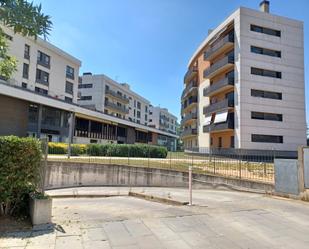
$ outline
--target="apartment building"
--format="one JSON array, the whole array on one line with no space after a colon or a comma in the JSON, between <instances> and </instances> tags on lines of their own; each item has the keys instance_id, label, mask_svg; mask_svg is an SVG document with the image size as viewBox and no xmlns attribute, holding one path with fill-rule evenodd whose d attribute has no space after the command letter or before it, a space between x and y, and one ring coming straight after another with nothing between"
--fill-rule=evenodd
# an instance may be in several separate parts
<instances>
[{"instance_id":1,"label":"apartment building","mask_svg":"<svg viewBox=\"0 0 309 249\"><path fill-rule=\"evenodd\" d=\"M9 53L18 59L18 68L11 79L7 81L0 79L0 135L32 136L40 138L47 137L49 141L58 142L66 142L70 140L75 143L127 143L131 144L138 143L167 146L169 150L174 150L178 136L147 126L149 101L130 91L129 85L124 84L120 85L105 77L103 87L106 94L99 96L103 101L103 108L96 112L96 106L91 109L82 107L77 104L80 61L46 41L39 38L35 40L14 33L9 29L2 27L9 40ZM82 89L91 89L90 84L97 81L89 81L83 84L81 80ZM118 103L124 104L129 112L122 113L122 108L118 108ZM122 118L132 112L132 121ZM169 140L175 142L163 144L161 140ZM115 102L115 106L105 104ZM100 92L98 88L94 92ZM132 122L135 116L136 121Z\"/></svg>"},{"instance_id":2,"label":"apartment building","mask_svg":"<svg viewBox=\"0 0 309 249\"><path fill-rule=\"evenodd\" d=\"M177 118L177 117L170 113L167 108L163 108L159 107L160 106L155 107L151 105L149 109L150 109L149 116L149 126L158 129L175 134L176 134Z\"/></svg>"},{"instance_id":3,"label":"apartment building","mask_svg":"<svg viewBox=\"0 0 309 249\"><path fill-rule=\"evenodd\" d=\"M11 29L1 26L8 38L9 53L17 59L18 63L17 69L9 83L13 85L19 86L30 91L32 91L58 99L64 100L71 103L76 103L77 101L78 78L81 62L77 59L60 49L54 46L50 43L39 38L37 40L14 33Z\"/></svg>"},{"instance_id":4,"label":"apartment building","mask_svg":"<svg viewBox=\"0 0 309 249\"><path fill-rule=\"evenodd\" d=\"M149 110L150 102L133 91L131 90L129 85L125 83L119 83L102 74L100 75L93 75L90 73L84 73L80 79L78 104L101 112L137 123L137 124L148 125L149 117Z\"/></svg>"},{"instance_id":5,"label":"apartment building","mask_svg":"<svg viewBox=\"0 0 309 249\"><path fill-rule=\"evenodd\" d=\"M182 126L184 130L182 137L186 149L196 147L233 148L264 150L296 151L298 146L306 144L305 94L304 73L304 45L303 22L269 13L269 1L263 1L260 5L260 11L240 7L215 29L211 31L207 37L194 53L188 64L188 70L184 78L185 88L182 95Z\"/></svg>"}]
</instances>

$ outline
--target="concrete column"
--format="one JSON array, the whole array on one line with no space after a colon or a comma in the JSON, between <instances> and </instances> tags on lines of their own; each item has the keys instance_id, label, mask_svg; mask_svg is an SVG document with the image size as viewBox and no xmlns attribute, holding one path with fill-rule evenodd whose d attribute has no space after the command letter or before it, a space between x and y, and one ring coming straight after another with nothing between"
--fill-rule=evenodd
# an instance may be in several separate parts
<instances>
[{"instance_id":1,"label":"concrete column","mask_svg":"<svg viewBox=\"0 0 309 249\"><path fill-rule=\"evenodd\" d=\"M37 133L37 138L40 138L41 137L41 133L42 117L42 105L39 105L38 108L38 118Z\"/></svg>"}]
</instances>

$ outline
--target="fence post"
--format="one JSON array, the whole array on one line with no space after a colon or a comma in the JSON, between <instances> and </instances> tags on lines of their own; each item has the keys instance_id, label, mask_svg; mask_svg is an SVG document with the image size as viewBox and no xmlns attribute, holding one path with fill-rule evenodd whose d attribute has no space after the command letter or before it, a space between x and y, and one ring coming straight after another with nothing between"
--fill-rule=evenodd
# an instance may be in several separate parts
<instances>
[{"instance_id":1,"label":"fence post","mask_svg":"<svg viewBox=\"0 0 309 249\"><path fill-rule=\"evenodd\" d=\"M148 144L148 169L150 166L150 146Z\"/></svg>"},{"instance_id":2,"label":"fence post","mask_svg":"<svg viewBox=\"0 0 309 249\"><path fill-rule=\"evenodd\" d=\"M130 158L129 160L130 156L130 152L129 154L130 146L128 146L128 165L130 165Z\"/></svg>"},{"instance_id":3,"label":"fence post","mask_svg":"<svg viewBox=\"0 0 309 249\"><path fill-rule=\"evenodd\" d=\"M189 169L189 206L192 206L192 167L190 164Z\"/></svg>"},{"instance_id":4,"label":"fence post","mask_svg":"<svg viewBox=\"0 0 309 249\"><path fill-rule=\"evenodd\" d=\"M242 175L241 177L241 157L242 153L241 155L241 149L240 149L238 154L239 158L239 177L241 180Z\"/></svg>"},{"instance_id":5,"label":"fence post","mask_svg":"<svg viewBox=\"0 0 309 249\"><path fill-rule=\"evenodd\" d=\"M171 159L172 155L172 151L170 151L169 154L170 154L169 157L170 161L169 159L170 163L170 170L172 167L172 159L171 161L172 157Z\"/></svg>"},{"instance_id":6,"label":"fence post","mask_svg":"<svg viewBox=\"0 0 309 249\"><path fill-rule=\"evenodd\" d=\"M47 166L47 162L48 148L48 143L47 138L43 140L44 146L44 161L42 170L41 183L42 184L41 189L43 196L45 193L45 179Z\"/></svg>"}]
</instances>

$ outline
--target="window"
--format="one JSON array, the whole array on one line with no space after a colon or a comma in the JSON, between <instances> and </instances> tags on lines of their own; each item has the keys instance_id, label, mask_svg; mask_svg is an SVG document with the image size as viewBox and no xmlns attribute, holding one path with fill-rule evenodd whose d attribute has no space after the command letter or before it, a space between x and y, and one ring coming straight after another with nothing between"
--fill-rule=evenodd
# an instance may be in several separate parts
<instances>
[{"instance_id":1,"label":"window","mask_svg":"<svg viewBox=\"0 0 309 249\"><path fill-rule=\"evenodd\" d=\"M148 117L146 113L145 116L145 121L147 121Z\"/></svg>"},{"instance_id":2,"label":"window","mask_svg":"<svg viewBox=\"0 0 309 249\"><path fill-rule=\"evenodd\" d=\"M137 118L140 118L141 116L141 112L139 111L137 111Z\"/></svg>"},{"instance_id":3,"label":"window","mask_svg":"<svg viewBox=\"0 0 309 249\"><path fill-rule=\"evenodd\" d=\"M65 102L72 103L72 98L68 97L65 96Z\"/></svg>"},{"instance_id":4,"label":"window","mask_svg":"<svg viewBox=\"0 0 309 249\"><path fill-rule=\"evenodd\" d=\"M66 68L66 77L70 79L74 80L74 68L71 67L67 65Z\"/></svg>"},{"instance_id":5,"label":"window","mask_svg":"<svg viewBox=\"0 0 309 249\"><path fill-rule=\"evenodd\" d=\"M49 73L46 72L39 69L37 69L36 72L36 82L46 85L49 85Z\"/></svg>"},{"instance_id":6,"label":"window","mask_svg":"<svg viewBox=\"0 0 309 249\"><path fill-rule=\"evenodd\" d=\"M140 109L141 109L141 104L138 100L137 102L137 108Z\"/></svg>"},{"instance_id":7,"label":"window","mask_svg":"<svg viewBox=\"0 0 309 249\"><path fill-rule=\"evenodd\" d=\"M74 86L73 83L66 81L65 90L66 93L73 94L73 90Z\"/></svg>"},{"instance_id":8,"label":"window","mask_svg":"<svg viewBox=\"0 0 309 249\"><path fill-rule=\"evenodd\" d=\"M50 68L50 56L49 56L46 54L40 51L38 51L37 62L39 64L45 67Z\"/></svg>"},{"instance_id":9,"label":"window","mask_svg":"<svg viewBox=\"0 0 309 249\"><path fill-rule=\"evenodd\" d=\"M266 98L273 99L282 100L282 93L277 92L267 91L251 89L251 96L256 97Z\"/></svg>"},{"instance_id":10,"label":"window","mask_svg":"<svg viewBox=\"0 0 309 249\"><path fill-rule=\"evenodd\" d=\"M269 120L274 121L281 121L282 123L283 119L283 115L281 114L268 113L260 112L251 112L251 119Z\"/></svg>"},{"instance_id":11,"label":"window","mask_svg":"<svg viewBox=\"0 0 309 249\"><path fill-rule=\"evenodd\" d=\"M29 64L24 63L23 66L23 78L28 79L29 77Z\"/></svg>"},{"instance_id":12,"label":"window","mask_svg":"<svg viewBox=\"0 0 309 249\"><path fill-rule=\"evenodd\" d=\"M230 147L233 148L235 147L234 140L234 136L231 136L230 139Z\"/></svg>"},{"instance_id":13,"label":"window","mask_svg":"<svg viewBox=\"0 0 309 249\"><path fill-rule=\"evenodd\" d=\"M92 100L92 96L81 96L80 100Z\"/></svg>"},{"instance_id":14,"label":"window","mask_svg":"<svg viewBox=\"0 0 309 249\"><path fill-rule=\"evenodd\" d=\"M30 46L27 44L25 44L24 51L24 58L26 59L30 59Z\"/></svg>"},{"instance_id":15,"label":"window","mask_svg":"<svg viewBox=\"0 0 309 249\"><path fill-rule=\"evenodd\" d=\"M134 107L136 107L136 100L134 100Z\"/></svg>"},{"instance_id":16,"label":"window","mask_svg":"<svg viewBox=\"0 0 309 249\"><path fill-rule=\"evenodd\" d=\"M44 89L37 87L35 87L35 92L36 92L40 94L47 95L48 93L48 91Z\"/></svg>"},{"instance_id":17,"label":"window","mask_svg":"<svg viewBox=\"0 0 309 249\"><path fill-rule=\"evenodd\" d=\"M251 52L254 53L259 54L266 55L274 57L278 57L281 58L281 51L273 50L259 47L253 46L251 46Z\"/></svg>"},{"instance_id":18,"label":"window","mask_svg":"<svg viewBox=\"0 0 309 249\"><path fill-rule=\"evenodd\" d=\"M281 31L269 28L267 28L251 24L251 28L250 26L251 31L252 31L265 34L274 36L281 37Z\"/></svg>"},{"instance_id":19,"label":"window","mask_svg":"<svg viewBox=\"0 0 309 249\"><path fill-rule=\"evenodd\" d=\"M23 82L22 83L22 88L27 88L27 83Z\"/></svg>"},{"instance_id":20,"label":"window","mask_svg":"<svg viewBox=\"0 0 309 249\"><path fill-rule=\"evenodd\" d=\"M256 75L268 77L277 78L282 78L282 76L281 72L269 70L257 68L251 67L251 74Z\"/></svg>"},{"instance_id":21,"label":"window","mask_svg":"<svg viewBox=\"0 0 309 249\"><path fill-rule=\"evenodd\" d=\"M222 137L217 138L219 139L218 143L218 147L221 148L222 146Z\"/></svg>"},{"instance_id":22,"label":"window","mask_svg":"<svg viewBox=\"0 0 309 249\"><path fill-rule=\"evenodd\" d=\"M134 108L134 118L136 115L136 110Z\"/></svg>"},{"instance_id":23,"label":"window","mask_svg":"<svg viewBox=\"0 0 309 249\"><path fill-rule=\"evenodd\" d=\"M251 141L253 142L270 143L283 143L283 136L269 135L252 134L251 137Z\"/></svg>"},{"instance_id":24,"label":"window","mask_svg":"<svg viewBox=\"0 0 309 249\"><path fill-rule=\"evenodd\" d=\"M140 124L140 120L137 120L136 123Z\"/></svg>"},{"instance_id":25,"label":"window","mask_svg":"<svg viewBox=\"0 0 309 249\"><path fill-rule=\"evenodd\" d=\"M93 86L94 85L90 83L88 84L79 84L78 87L79 89L86 88L92 88Z\"/></svg>"},{"instance_id":26,"label":"window","mask_svg":"<svg viewBox=\"0 0 309 249\"><path fill-rule=\"evenodd\" d=\"M148 106L145 106L145 111L147 114L148 110Z\"/></svg>"}]
</instances>

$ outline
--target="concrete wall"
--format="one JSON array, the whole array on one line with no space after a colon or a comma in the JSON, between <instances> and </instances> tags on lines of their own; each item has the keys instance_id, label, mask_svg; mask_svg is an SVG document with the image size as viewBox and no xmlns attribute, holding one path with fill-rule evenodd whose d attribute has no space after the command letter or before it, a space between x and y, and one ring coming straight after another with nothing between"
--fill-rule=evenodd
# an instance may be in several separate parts
<instances>
[{"instance_id":1,"label":"concrete wall","mask_svg":"<svg viewBox=\"0 0 309 249\"><path fill-rule=\"evenodd\" d=\"M188 187L188 173L169 170L127 166L109 165L81 163L53 162L48 162L45 184L47 189L81 186L141 186L172 187ZM217 176L193 174L194 184L195 187L218 187L223 186L237 189L242 188L267 192L272 192L273 188L273 184L267 184L258 182L220 177Z\"/></svg>"},{"instance_id":2,"label":"concrete wall","mask_svg":"<svg viewBox=\"0 0 309 249\"><path fill-rule=\"evenodd\" d=\"M29 105L28 102L13 98L8 97L0 94L0 135L15 135L23 137L27 135L28 115L28 109Z\"/></svg>"}]
</instances>

